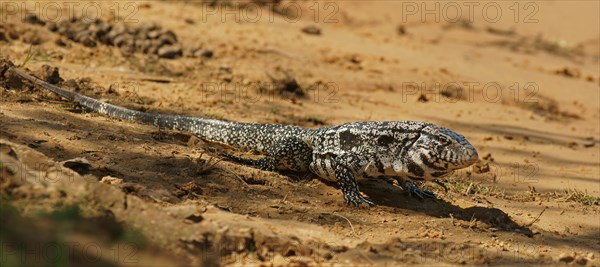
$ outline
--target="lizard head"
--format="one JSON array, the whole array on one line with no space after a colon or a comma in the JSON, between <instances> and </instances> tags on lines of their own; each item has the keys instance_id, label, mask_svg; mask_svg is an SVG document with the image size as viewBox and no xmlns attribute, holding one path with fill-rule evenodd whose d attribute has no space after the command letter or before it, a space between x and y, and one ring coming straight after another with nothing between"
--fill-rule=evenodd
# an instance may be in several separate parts
<instances>
[{"instance_id":1,"label":"lizard head","mask_svg":"<svg viewBox=\"0 0 600 267\"><path fill-rule=\"evenodd\" d=\"M428 125L422 129L418 138L408 150L405 157L394 163L393 169L398 172L408 173L409 177L427 180L432 180L450 174L452 171L470 166L479 160L477 150L467 140L464 136L448 129L434 125Z\"/></svg>"}]
</instances>

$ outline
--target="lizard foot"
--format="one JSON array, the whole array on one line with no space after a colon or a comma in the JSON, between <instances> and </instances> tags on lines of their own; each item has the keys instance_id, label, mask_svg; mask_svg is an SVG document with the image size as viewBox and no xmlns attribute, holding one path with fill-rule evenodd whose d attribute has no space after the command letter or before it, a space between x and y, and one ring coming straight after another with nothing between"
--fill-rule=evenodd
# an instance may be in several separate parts
<instances>
[{"instance_id":1,"label":"lizard foot","mask_svg":"<svg viewBox=\"0 0 600 267\"><path fill-rule=\"evenodd\" d=\"M420 199L429 198L436 198L435 194L433 192L426 190L420 188L412 182L411 181L407 181L406 180L404 189L410 194L408 195L414 196Z\"/></svg>"},{"instance_id":2,"label":"lizard foot","mask_svg":"<svg viewBox=\"0 0 600 267\"><path fill-rule=\"evenodd\" d=\"M256 160L244 158L236 156L233 155L226 152L218 152L219 156L228 160L239 163L247 165L254 165Z\"/></svg>"},{"instance_id":3,"label":"lizard foot","mask_svg":"<svg viewBox=\"0 0 600 267\"><path fill-rule=\"evenodd\" d=\"M276 171L272 158L268 156L264 157L260 159L251 159L239 157L224 152L220 152L220 156L232 161L246 165L253 166L259 169L269 171Z\"/></svg>"},{"instance_id":4,"label":"lizard foot","mask_svg":"<svg viewBox=\"0 0 600 267\"><path fill-rule=\"evenodd\" d=\"M376 204L370 200L358 194L354 194L348 193L350 194L344 194L344 196L346 204L351 204L356 207L357 207L364 203L368 207L374 206Z\"/></svg>"}]
</instances>

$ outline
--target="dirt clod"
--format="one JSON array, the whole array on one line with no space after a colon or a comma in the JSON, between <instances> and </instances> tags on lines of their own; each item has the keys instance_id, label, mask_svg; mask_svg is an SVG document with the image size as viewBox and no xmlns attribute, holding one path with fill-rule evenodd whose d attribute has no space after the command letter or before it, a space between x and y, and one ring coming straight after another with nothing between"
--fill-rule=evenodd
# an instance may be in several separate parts
<instances>
[{"instance_id":1,"label":"dirt clod","mask_svg":"<svg viewBox=\"0 0 600 267\"><path fill-rule=\"evenodd\" d=\"M25 43L32 45L38 45L42 43L43 41L42 39L37 32L33 31L29 30L31 31L27 31L21 35L21 40Z\"/></svg>"},{"instance_id":2,"label":"dirt clod","mask_svg":"<svg viewBox=\"0 0 600 267\"><path fill-rule=\"evenodd\" d=\"M481 161L473 165L473 169L475 173L486 173L490 171L490 167L488 163L486 162L481 162Z\"/></svg>"},{"instance_id":3,"label":"dirt clod","mask_svg":"<svg viewBox=\"0 0 600 267\"><path fill-rule=\"evenodd\" d=\"M398 25L396 29L398 34L401 35L406 35L407 33L406 26L404 25Z\"/></svg>"},{"instance_id":4,"label":"dirt clod","mask_svg":"<svg viewBox=\"0 0 600 267\"><path fill-rule=\"evenodd\" d=\"M48 65L43 65L39 74L41 79L51 84L57 85L63 81L64 80L60 77L59 70L57 67L52 67Z\"/></svg>"},{"instance_id":5,"label":"dirt clod","mask_svg":"<svg viewBox=\"0 0 600 267\"><path fill-rule=\"evenodd\" d=\"M36 17L29 18L30 23L41 26L45 25L48 30L56 32L66 37L71 40L90 48L94 48L100 43L107 45L113 45L121 48L123 53L128 54L139 52L149 54L156 54L162 58L173 59L178 58L182 56L182 50L175 33L170 30L163 30L158 24L152 23L143 23L136 27L123 24L112 24L106 21L99 19L92 20L75 17L69 20L64 20L58 23L49 22L47 24ZM33 38L38 35L32 35L31 38L28 37L29 42L41 43L41 40Z\"/></svg>"},{"instance_id":6,"label":"dirt clod","mask_svg":"<svg viewBox=\"0 0 600 267\"><path fill-rule=\"evenodd\" d=\"M67 47L68 45L67 41L65 39L61 38L58 38L55 40L55 44L61 47Z\"/></svg>"},{"instance_id":7,"label":"dirt clod","mask_svg":"<svg viewBox=\"0 0 600 267\"><path fill-rule=\"evenodd\" d=\"M173 59L181 56L182 54L182 49L180 46L176 45L170 45L168 46L163 46L159 49L158 50L158 56L162 58L166 58Z\"/></svg>"},{"instance_id":8,"label":"dirt clod","mask_svg":"<svg viewBox=\"0 0 600 267\"><path fill-rule=\"evenodd\" d=\"M99 1L98 17L85 1L73 1L74 15L56 18L42 9L4 12L0 26L0 215L10 229L0 232L0 243L16 253L4 255L10 266L14 255L23 266L57 265L38 261L21 261L52 242L84 245L59 249L67 258L60 265L115 266L131 263L141 266L307 266L336 266L483 265L498 266L547 265L599 266L598 217L600 210L598 194L598 102L597 47L596 2L536 1L537 15L520 4L520 19L540 19L536 24L510 26L461 20L437 23L429 15L426 23L414 15L401 22L396 11L400 4L390 0L366 4L359 1L324 2L264 0L152 1L130 5ZM312 128L340 125L352 121L419 120L444 126L465 136L478 149L481 161L440 178L447 190L432 181L414 184L437 195L436 199L418 199L404 191L398 180L358 179L360 193L377 204L369 209L348 207L337 184L309 173L263 171L218 156L223 151L255 160L263 156L254 151L245 151L193 137L193 133L140 124L95 113L12 75L9 58L19 69L71 91L134 110L253 123L275 123ZM84 156L91 164L76 172L78 164L65 168L60 161ZM433 152L432 142L413 144ZM9 246L19 243L37 245L20 249ZM90 255L99 245L103 257ZM559 19L577 13L579 20ZM259 11L258 22L247 23ZM89 241L95 246L84 254ZM435 162L431 168L448 168ZM417 134L424 142L431 136ZM38 211L51 214L40 219ZM123 244L137 244L133 250Z\"/></svg>"},{"instance_id":9,"label":"dirt clod","mask_svg":"<svg viewBox=\"0 0 600 267\"><path fill-rule=\"evenodd\" d=\"M566 253L562 252L558 257L558 261L562 262L569 263L575 260L575 256L574 253Z\"/></svg>"},{"instance_id":10,"label":"dirt clod","mask_svg":"<svg viewBox=\"0 0 600 267\"><path fill-rule=\"evenodd\" d=\"M588 261L588 259L587 258L580 255L578 255L577 257L576 255L575 261L577 264L582 265L586 265Z\"/></svg>"},{"instance_id":11,"label":"dirt clod","mask_svg":"<svg viewBox=\"0 0 600 267\"><path fill-rule=\"evenodd\" d=\"M303 32L310 35L321 35L321 29L315 26L307 26L303 28L302 27L302 32Z\"/></svg>"},{"instance_id":12,"label":"dirt clod","mask_svg":"<svg viewBox=\"0 0 600 267\"><path fill-rule=\"evenodd\" d=\"M28 14L27 13L23 19L24 22L31 24L43 26L45 25L45 22L39 19L37 15L29 13Z\"/></svg>"},{"instance_id":13,"label":"dirt clod","mask_svg":"<svg viewBox=\"0 0 600 267\"><path fill-rule=\"evenodd\" d=\"M110 176L104 176L106 177L102 177L102 179L100 181L101 183L115 185L122 184L123 182L123 180L122 179Z\"/></svg>"},{"instance_id":14,"label":"dirt clod","mask_svg":"<svg viewBox=\"0 0 600 267\"><path fill-rule=\"evenodd\" d=\"M199 195L203 194L202 186L201 186L197 183L195 181L191 181L182 185L177 185L176 188L183 191L184 194L197 194Z\"/></svg>"},{"instance_id":15,"label":"dirt clod","mask_svg":"<svg viewBox=\"0 0 600 267\"><path fill-rule=\"evenodd\" d=\"M215 53L211 50L200 50L202 51L197 51L197 52L193 54L198 55L202 57L208 58L212 58L214 54Z\"/></svg>"},{"instance_id":16,"label":"dirt clod","mask_svg":"<svg viewBox=\"0 0 600 267\"><path fill-rule=\"evenodd\" d=\"M296 97L304 97L307 95L304 91L300 86L297 81L290 73L286 71L278 70L279 71L277 76L275 76L268 74L271 80L271 82L268 87L267 90L274 92L280 96L285 97L295 96Z\"/></svg>"},{"instance_id":17,"label":"dirt clod","mask_svg":"<svg viewBox=\"0 0 600 267\"><path fill-rule=\"evenodd\" d=\"M493 162L494 160L494 159L491 153L488 153L481 158L484 160L485 160Z\"/></svg>"},{"instance_id":18,"label":"dirt clod","mask_svg":"<svg viewBox=\"0 0 600 267\"><path fill-rule=\"evenodd\" d=\"M557 70L556 73L559 74L563 75L567 77L575 78L579 78L581 77L581 73L579 69L572 67L564 67L564 68Z\"/></svg>"}]
</instances>

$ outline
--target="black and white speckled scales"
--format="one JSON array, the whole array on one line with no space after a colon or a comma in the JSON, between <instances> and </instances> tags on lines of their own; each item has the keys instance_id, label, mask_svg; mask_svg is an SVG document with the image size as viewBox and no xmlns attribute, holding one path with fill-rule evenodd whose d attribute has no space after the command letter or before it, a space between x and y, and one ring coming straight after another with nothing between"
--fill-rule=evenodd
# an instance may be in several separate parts
<instances>
[{"instance_id":1,"label":"black and white speckled scales","mask_svg":"<svg viewBox=\"0 0 600 267\"><path fill-rule=\"evenodd\" d=\"M423 180L434 181L450 173L454 170L469 166L478 160L477 150L461 135L448 129L430 123L414 121L354 122L335 126L312 129L286 125L242 123L196 117L150 113L132 110L106 103L78 93L66 90L43 81L11 66L11 71L35 84L96 112L112 117L183 131L188 131L205 140L224 143L238 148L255 150L267 154L264 158L256 160L227 156L231 159L266 170L287 170L303 172L309 171L324 179L336 181L340 187L346 202L357 206L363 203L369 205L374 203L361 195L355 179L363 177L379 177L384 176L396 178L405 190L415 197L435 197L432 192L418 188L411 180Z\"/></svg>"}]
</instances>

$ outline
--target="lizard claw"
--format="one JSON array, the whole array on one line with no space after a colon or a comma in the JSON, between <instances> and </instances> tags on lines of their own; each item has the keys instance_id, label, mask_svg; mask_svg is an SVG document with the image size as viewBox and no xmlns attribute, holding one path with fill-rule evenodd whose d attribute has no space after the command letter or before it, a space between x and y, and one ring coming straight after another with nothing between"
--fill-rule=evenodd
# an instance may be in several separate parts
<instances>
[{"instance_id":1,"label":"lizard claw","mask_svg":"<svg viewBox=\"0 0 600 267\"><path fill-rule=\"evenodd\" d=\"M364 203L368 207L374 206L376 204L370 200L360 195L352 194L344 194L344 197L347 205L351 204L356 207L358 207L362 204Z\"/></svg>"},{"instance_id":2,"label":"lizard claw","mask_svg":"<svg viewBox=\"0 0 600 267\"><path fill-rule=\"evenodd\" d=\"M426 190L420 188L410 181L406 181L404 189L409 193L409 195L418 197L419 199L430 198L436 198L435 194L433 192Z\"/></svg>"},{"instance_id":3,"label":"lizard claw","mask_svg":"<svg viewBox=\"0 0 600 267\"><path fill-rule=\"evenodd\" d=\"M448 189L443 182L437 179L433 181L435 183L442 187L445 191L447 194L448 190Z\"/></svg>"}]
</instances>

